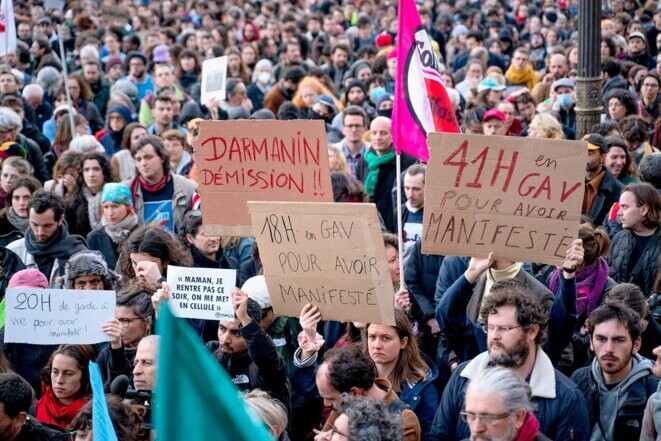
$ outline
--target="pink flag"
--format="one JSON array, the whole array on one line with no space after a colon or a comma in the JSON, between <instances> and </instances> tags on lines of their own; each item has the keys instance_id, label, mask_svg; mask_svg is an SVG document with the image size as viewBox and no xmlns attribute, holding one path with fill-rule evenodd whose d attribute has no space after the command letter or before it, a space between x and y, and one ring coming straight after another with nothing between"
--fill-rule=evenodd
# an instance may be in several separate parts
<instances>
[{"instance_id":1,"label":"pink flag","mask_svg":"<svg viewBox=\"0 0 661 441\"><path fill-rule=\"evenodd\" d=\"M395 100L392 118L393 140L398 154L405 152L427 162L429 158L427 143L427 132L444 132L459 133L459 125L451 102L441 79L428 35L422 24L414 0L400 0L399 5L397 56L397 77L395 83Z\"/></svg>"}]
</instances>

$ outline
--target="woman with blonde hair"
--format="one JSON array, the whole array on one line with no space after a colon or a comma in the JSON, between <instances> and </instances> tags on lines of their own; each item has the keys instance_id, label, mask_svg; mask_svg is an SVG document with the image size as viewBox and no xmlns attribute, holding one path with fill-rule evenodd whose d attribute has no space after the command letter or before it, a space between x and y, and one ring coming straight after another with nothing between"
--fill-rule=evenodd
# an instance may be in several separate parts
<instances>
[{"instance_id":1,"label":"woman with blonde hair","mask_svg":"<svg viewBox=\"0 0 661 441\"><path fill-rule=\"evenodd\" d=\"M266 392L259 389L255 389L243 394L244 400L249 409L259 417L269 429L274 439L281 439L288 424L287 412L283 404L279 401L269 396ZM289 439L285 437L283 439Z\"/></svg>"},{"instance_id":2,"label":"woman with blonde hair","mask_svg":"<svg viewBox=\"0 0 661 441\"><path fill-rule=\"evenodd\" d=\"M329 164L330 172L340 172L351 175L351 172L347 163L347 160L341 147L337 145L328 145Z\"/></svg>"},{"instance_id":3,"label":"woman with blonde hair","mask_svg":"<svg viewBox=\"0 0 661 441\"><path fill-rule=\"evenodd\" d=\"M541 113L534 116L528 128L528 138L549 139L564 139L564 134L562 126L558 120L552 115L548 113Z\"/></svg>"}]
</instances>

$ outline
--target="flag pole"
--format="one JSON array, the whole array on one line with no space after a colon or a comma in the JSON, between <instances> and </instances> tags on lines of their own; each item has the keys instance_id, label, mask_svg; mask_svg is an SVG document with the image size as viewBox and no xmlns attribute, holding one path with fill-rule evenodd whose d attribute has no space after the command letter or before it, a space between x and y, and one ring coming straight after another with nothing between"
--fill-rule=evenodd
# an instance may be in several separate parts
<instances>
[{"instance_id":1,"label":"flag pole","mask_svg":"<svg viewBox=\"0 0 661 441\"><path fill-rule=\"evenodd\" d=\"M68 73L67 65L66 60L66 55L62 38L61 25L57 25L58 40L62 64L63 68L64 86L67 103L69 110L68 115L69 113L70 130L74 139L78 137L75 127L73 111L74 107L73 107L69 88Z\"/></svg>"},{"instance_id":2,"label":"flag pole","mask_svg":"<svg viewBox=\"0 0 661 441\"><path fill-rule=\"evenodd\" d=\"M396 159L396 191L397 213L398 241L398 251L400 283L400 290L405 288L403 268L403 233L402 218L401 195L401 155L397 152Z\"/></svg>"}]
</instances>

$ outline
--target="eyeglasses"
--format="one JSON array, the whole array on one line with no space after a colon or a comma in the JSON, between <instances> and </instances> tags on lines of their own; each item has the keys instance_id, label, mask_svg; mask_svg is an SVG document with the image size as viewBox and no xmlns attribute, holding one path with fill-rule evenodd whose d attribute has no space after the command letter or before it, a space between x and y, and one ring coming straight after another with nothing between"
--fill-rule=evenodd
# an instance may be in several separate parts
<instances>
[{"instance_id":1,"label":"eyeglasses","mask_svg":"<svg viewBox=\"0 0 661 441\"><path fill-rule=\"evenodd\" d=\"M496 422L509 416L510 414L509 412L505 412L500 414L478 414L464 411L460 413L461 418L467 423L474 423L479 418L483 423L488 424L492 424Z\"/></svg>"},{"instance_id":2,"label":"eyeglasses","mask_svg":"<svg viewBox=\"0 0 661 441\"><path fill-rule=\"evenodd\" d=\"M143 319L139 317L135 317L133 318L122 318L118 319L121 323L123 327L127 327L134 321L139 320L143 320Z\"/></svg>"},{"instance_id":3,"label":"eyeglasses","mask_svg":"<svg viewBox=\"0 0 661 441\"><path fill-rule=\"evenodd\" d=\"M480 325L485 332L491 332L493 333L495 331L501 334L507 333L512 330L518 328L522 328L523 326L522 325L514 326L506 327L508 326L498 326L485 323L480 324Z\"/></svg>"}]
</instances>

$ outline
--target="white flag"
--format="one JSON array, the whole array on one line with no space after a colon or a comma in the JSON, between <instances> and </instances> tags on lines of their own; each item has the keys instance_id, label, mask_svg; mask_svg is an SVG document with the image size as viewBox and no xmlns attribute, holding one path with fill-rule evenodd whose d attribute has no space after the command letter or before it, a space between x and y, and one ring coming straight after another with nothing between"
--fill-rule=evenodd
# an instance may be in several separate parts
<instances>
[{"instance_id":1,"label":"white flag","mask_svg":"<svg viewBox=\"0 0 661 441\"><path fill-rule=\"evenodd\" d=\"M0 56L6 56L8 53L15 52L17 47L17 39L13 5L13 0L2 0L0 6Z\"/></svg>"}]
</instances>

